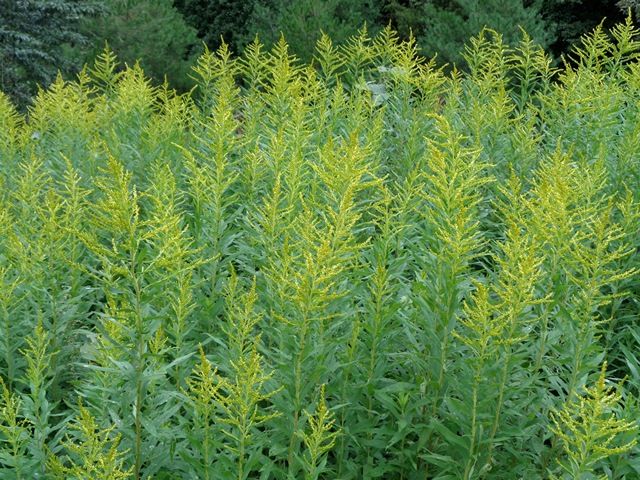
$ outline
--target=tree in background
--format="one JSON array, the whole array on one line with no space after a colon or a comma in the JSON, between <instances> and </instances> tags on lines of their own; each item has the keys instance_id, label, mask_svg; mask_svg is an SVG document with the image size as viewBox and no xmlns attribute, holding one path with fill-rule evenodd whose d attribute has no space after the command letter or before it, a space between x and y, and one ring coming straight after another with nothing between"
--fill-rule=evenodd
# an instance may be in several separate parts
<instances>
[{"instance_id":1,"label":"tree in background","mask_svg":"<svg viewBox=\"0 0 640 480\"><path fill-rule=\"evenodd\" d=\"M374 30L379 19L383 0L178 0L174 0L175 6L184 16L187 21L198 30L198 36L212 49L216 49L223 39L237 54L257 36L263 44L270 46L277 42L283 33L293 53L307 61L311 58L321 30L328 34L335 43L340 43L356 33L365 22Z\"/></svg>"},{"instance_id":2,"label":"tree in background","mask_svg":"<svg viewBox=\"0 0 640 480\"><path fill-rule=\"evenodd\" d=\"M634 13L636 17L640 17L640 0L621 0L617 2L620 9L621 8L624 12L628 11L628 9L631 9Z\"/></svg>"},{"instance_id":3,"label":"tree in background","mask_svg":"<svg viewBox=\"0 0 640 480\"><path fill-rule=\"evenodd\" d=\"M292 51L304 60L310 59L321 30L330 35L335 43L341 43L356 32L365 22L372 33L390 23L404 39L412 32L426 57L438 54L438 61L465 67L460 53L468 39L487 26L502 33L507 44L518 41L521 25L535 41L548 48L556 58L569 51L581 38L604 20L605 29L625 18L628 7L640 16L640 0L270 0L0 0L0 89L10 95L16 103L24 107L40 85L47 85L59 70L66 75L72 74L85 62L92 62L95 55L102 51L106 40L122 61L131 64L140 59L146 73L156 82L162 82L166 76L172 86L182 91L191 87L190 67L202 41L215 50L223 39L238 54L257 36L267 46L274 44L283 33Z\"/></svg>"},{"instance_id":4,"label":"tree in background","mask_svg":"<svg viewBox=\"0 0 640 480\"><path fill-rule=\"evenodd\" d=\"M12 1L2 0L0 4L0 90L6 93L19 105L24 107L37 90L39 85L47 85L52 81L58 71L69 73L79 66L77 59L67 54L68 48L85 45L87 39L80 29L81 19L97 15L101 10L100 3L92 0L16 0Z\"/></svg>"},{"instance_id":5,"label":"tree in background","mask_svg":"<svg viewBox=\"0 0 640 480\"><path fill-rule=\"evenodd\" d=\"M455 64L458 68L462 68L464 63L462 56L464 46L470 38L486 27L493 29L503 34L506 43L516 43L521 37L521 26L539 44L546 47L553 38L541 13L541 4L539 0L529 2L521 0L388 0L384 12L402 35L407 35L410 29L416 37L424 55L431 57L437 54L439 63Z\"/></svg>"},{"instance_id":6,"label":"tree in background","mask_svg":"<svg viewBox=\"0 0 640 480\"><path fill-rule=\"evenodd\" d=\"M131 65L139 60L146 74L157 83L162 82L165 76L172 87L182 91L187 90L191 84L189 76L192 63L199 50L195 28L187 24L182 16L174 7L171 0L106 0L107 13L100 17L91 19L84 23L84 30L93 39L93 48L86 54L86 61L91 62L93 58L103 50L106 41L115 53L119 61Z\"/></svg>"},{"instance_id":7,"label":"tree in background","mask_svg":"<svg viewBox=\"0 0 640 480\"><path fill-rule=\"evenodd\" d=\"M174 6L183 15L186 22L197 30L198 38L205 43L210 49L215 50L220 46L222 38L236 53L240 53L248 34L248 20L252 16L256 0L174 0Z\"/></svg>"},{"instance_id":8,"label":"tree in background","mask_svg":"<svg viewBox=\"0 0 640 480\"><path fill-rule=\"evenodd\" d=\"M590 32L602 22L606 30L625 19L627 10L619 8L623 2L616 0L542 0L542 14L553 35L553 41L548 45L553 56L558 57L569 52L573 46L578 44L581 37ZM638 3L635 0L626 3Z\"/></svg>"},{"instance_id":9,"label":"tree in background","mask_svg":"<svg viewBox=\"0 0 640 480\"><path fill-rule=\"evenodd\" d=\"M384 0L381 11L381 17L380 21L385 24L391 24L394 29L404 38L408 37L410 33L418 34L422 31L424 24L424 20L420 12L424 9L425 5L429 0Z\"/></svg>"},{"instance_id":10,"label":"tree in background","mask_svg":"<svg viewBox=\"0 0 640 480\"><path fill-rule=\"evenodd\" d=\"M305 61L310 60L315 50L316 43L322 31L331 37L334 43L340 44L355 34L366 23L371 32L377 30L377 22L381 9L381 0L300 0L293 2L286 0L257 0L248 27L247 44L257 34L260 40L267 45L273 45L283 34L292 51Z\"/></svg>"}]
</instances>

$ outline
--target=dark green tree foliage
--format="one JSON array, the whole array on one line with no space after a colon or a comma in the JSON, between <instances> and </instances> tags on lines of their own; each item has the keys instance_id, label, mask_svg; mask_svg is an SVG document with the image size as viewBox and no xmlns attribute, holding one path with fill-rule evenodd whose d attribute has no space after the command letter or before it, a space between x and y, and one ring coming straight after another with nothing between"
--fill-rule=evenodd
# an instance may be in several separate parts
<instances>
[{"instance_id":1,"label":"dark green tree foliage","mask_svg":"<svg viewBox=\"0 0 640 480\"><path fill-rule=\"evenodd\" d=\"M438 54L440 61L460 63L462 46L467 38L476 33L485 25L502 33L506 41L511 43L519 37L519 24L531 35L535 41L550 50L556 59L578 44L581 36L591 31L603 21L605 30L624 20L628 7L640 15L640 2L635 0L437 0L385 0L380 19L380 23L391 23L401 36L406 38L412 31L426 55Z\"/></svg>"},{"instance_id":2,"label":"dark green tree foliage","mask_svg":"<svg viewBox=\"0 0 640 480\"><path fill-rule=\"evenodd\" d=\"M599 23L604 23L605 29L609 29L616 24L623 21L626 16L626 7L631 6L634 0L620 2L616 0L542 0L542 10L543 16L553 35L553 39L549 45L552 54L557 57L567 52L574 46L578 45L580 38L594 29Z\"/></svg>"},{"instance_id":3,"label":"dark green tree foliage","mask_svg":"<svg viewBox=\"0 0 640 480\"><path fill-rule=\"evenodd\" d=\"M620 0L617 5L623 10L626 11L630 9L635 12L636 17L640 16L640 0Z\"/></svg>"},{"instance_id":4,"label":"dark green tree foliage","mask_svg":"<svg viewBox=\"0 0 640 480\"><path fill-rule=\"evenodd\" d=\"M199 39L203 40L213 51L219 47L222 39L236 51L240 49L247 37L247 23L254 10L255 0L174 0L174 5L184 17L187 23L197 30Z\"/></svg>"},{"instance_id":5,"label":"dark green tree foliage","mask_svg":"<svg viewBox=\"0 0 640 480\"><path fill-rule=\"evenodd\" d=\"M286 0L257 0L250 19L248 23L247 36L244 41L245 45L252 41L256 34L265 45L274 45L282 33L294 54L305 60L309 60L313 54L316 43L323 31L331 37L334 42L338 44L343 42L353 35L366 23L372 31L376 31L375 24L378 19L381 7L381 0L301 0L293 2Z\"/></svg>"},{"instance_id":6,"label":"dark green tree foliage","mask_svg":"<svg viewBox=\"0 0 640 480\"><path fill-rule=\"evenodd\" d=\"M171 86L180 90L185 90L190 86L189 73L198 42L195 29L187 24L182 16L173 6L171 0L106 0L107 14L86 22L83 28L93 37L93 48L86 59L90 61L103 50L106 41L122 62L132 65L139 60L147 75L156 83L162 82L166 76Z\"/></svg>"},{"instance_id":7,"label":"dark green tree foliage","mask_svg":"<svg viewBox=\"0 0 640 480\"><path fill-rule=\"evenodd\" d=\"M20 105L25 105L29 99L36 91L38 85L47 85L52 81L59 69L64 73L71 71L78 66L76 60L65 55L65 47L85 44L86 38L79 30L81 19L101 12L100 3L90 0L1 0L0 5L0 89L11 96Z\"/></svg>"},{"instance_id":8,"label":"dark green tree foliage","mask_svg":"<svg viewBox=\"0 0 640 480\"><path fill-rule=\"evenodd\" d=\"M383 4L383 0L299 0L294 2L286 0L174 0L174 5L183 14L186 21L198 30L198 36L213 50L219 47L223 39L233 50L240 53L257 35L265 45L274 45L283 34L293 53L305 60L310 60L321 30L328 34L335 43L340 43L356 33L365 22L374 31L378 29Z\"/></svg>"},{"instance_id":9,"label":"dark green tree foliage","mask_svg":"<svg viewBox=\"0 0 640 480\"><path fill-rule=\"evenodd\" d=\"M412 31L415 35L423 31L424 19L420 12L423 10L428 0L384 0L381 10L380 22L386 24L391 24L401 37L407 37Z\"/></svg>"},{"instance_id":10,"label":"dark green tree foliage","mask_svg":"<svg viewBox=\"0 0 640 480\"><path fill-rule=\"evenodd\" d=\"M529 2L521 0L432 0L420 4L422 23L417 25L421 30L417 32L418 42L427 56L438 54L439 61L461 66L463 60L461 54L467 39L476 34L485 27L495 30L503 35L506 43L516 43L521 36L521 28L527 31L536 43L542 46L547 46L551 39L550 33L541 15L541 5L539 1Z\"/></svg>"}]
</instances>

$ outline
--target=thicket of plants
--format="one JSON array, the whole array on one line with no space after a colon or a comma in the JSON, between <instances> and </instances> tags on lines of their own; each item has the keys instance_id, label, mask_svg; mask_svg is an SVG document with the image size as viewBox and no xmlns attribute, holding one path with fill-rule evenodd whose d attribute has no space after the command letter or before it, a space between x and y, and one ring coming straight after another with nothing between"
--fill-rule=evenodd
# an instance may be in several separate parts
<instances>
[{"instance_id":1,"label":"thicket of plants","mask_svg":"<svg viewBox=\"0 0 640 480\"><path fill-rule=\"evenodd\" d=\"M364 31L339 49L323 36L315 53L317 68L295 61L283 40L269 52L253 43L242 58L233 58L226 48L202 54L194 71L198 87L192 95L176 95L165 86L153 87L136 65L119 72L115 57L107 50L72 83L60 79L38 96L27 117L18 114L6 96L0 95L0 475L4 479L320 479L441 479L634 478L640 474L638 431L640 375L638 314L640 222L640 42L630 21L608 33L596 29L574 53L576 66L553 70L549 57L526 36L511 47L489 29L471 41L466 51L470 74L447 74L417 56L414 41L402 42L388 29L371 40Z\"/></svg>"},{"instance_id":2,"label":"thicket of plants","mask_svg":"<svg viewBox=\"0 0 640 480\"><path fill-rule=\"evenodd\" d=\"M0 89L21 105L26 105L36 92L38 85L49 85L59 71L68 74L79 70L84 62L78 62L78 55L68 55L66 51L71 44L77 47L87 46L88 39L80 27L83 17L101 14L103 9L100 1L86 0L60 0L53 2L44 0L14 1L6 0L0 3Z\"/></svg>"},{"instance_id":3,"label":"thicket of plants","mask_svg":"<svg viewBox=\"0 0 640 480\"><path fill-rule=\"evenodd\" d=\"M88 48L73 50L72 54L82 59L82 63L93 63L94 59L102 52L107 44L109 49L116 52L120 64L133 65L138 61L155 86L166 80L175 89L181 92L187 91L194 85L189 77L191 68L201 51L202 41L196 37L196 30L187 24L181 14L174 8L171 0L100 0L104 8L100 15L86 16L79 26L90 41Z\"/></svg>"},{"instance_id":4,"label":"thicket of plants","mask_svg":"<svg viewBox=\"0 0 640 480\"><path fill-rule=\"evenodd\" d=\"M461 51L466 41L484 27L499 31L507 42L517 42L522 26L536 42L550 49L556 58L565 53L585 34L602 22L609 27L624 19L629 8L638 14L638 0L300 0L293 2L282 0L174 0L173 5L183 14L186 21L198 31L198 37L211 48L219 47L222 36L234 51L239 52L258 35L263 43L269 46L278 41L281 31L288 40L292 52L306 61L312 58L314 43L319 37L321 28L337 44L354 34L366 22L370 32L377 32L390 24L405 41L412 31L424 55L431 56L437 53L439 65L453 62L463 69L464 63Z\"/></svg>"},{"instance_id":5,"label":"thicket of plants","mask_svg":"<svg viewBox=\"0 0 640 480\"><path fill-rule=\"evenodd\" d=\"M155 86L166 80L181 93L194 87L189 73L204 44L214 51L225 41L233 52L240 53L257 37L270 49L284 33L292 53L307 63L312 60L315 44L324 31L337 46L353 35L366 23L371 36L390 25L397 31L400 39L407 40L412 33L422 54L429 57L437 54L438 65L455 64L458 69L467 69L461 51L467 39L485 27L501 32L506 43L516 44L523 27L535 42L548 49L556 61L576 43L581 35L602 23L608 28L623 20L628 11L634 12L637 20L640 9L639 0L298 0L294 2L287 0L55 0L6 0L0 4L0 87L24 112L40 86L49 86L60 70L66 80L75 76L84 63L92 63L107 42L122 64L133 64L138 60Z\"/></svg>"}]
</instances>

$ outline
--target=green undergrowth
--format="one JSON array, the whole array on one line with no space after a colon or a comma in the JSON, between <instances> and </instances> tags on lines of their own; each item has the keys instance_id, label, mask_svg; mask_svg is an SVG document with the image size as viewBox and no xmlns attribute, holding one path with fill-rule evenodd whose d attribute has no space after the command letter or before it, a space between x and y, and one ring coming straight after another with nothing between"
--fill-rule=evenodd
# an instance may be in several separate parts
<instances>
[{"instance_id":1,"label":"green undergrowth","mask_svg":"<svg viewBox=\"0 0 640 480\"><path fill-rule=\"evenodd\" d=\"M108 50L71 82L59 79L38 97L25 118L0 94L0 477L4 479L631 479L640 477L638 430L640 382L639 269L640 225L640 43L630 21L607 33L599 29L586 37L568 65L556 71L549 57L524 34L520 44L508 46L489 29L470 41L465 53L471 72L447 74L417 55L414 41L400 42L389 29L372 39L363 31L339 49L323 36L311 66L292 58L283 40L267 52L256 42L238 59L225 48L203 54L194 70L197 88L186 96L151 84L137 65L121 70Z\"/></svg>"}]
</instances>

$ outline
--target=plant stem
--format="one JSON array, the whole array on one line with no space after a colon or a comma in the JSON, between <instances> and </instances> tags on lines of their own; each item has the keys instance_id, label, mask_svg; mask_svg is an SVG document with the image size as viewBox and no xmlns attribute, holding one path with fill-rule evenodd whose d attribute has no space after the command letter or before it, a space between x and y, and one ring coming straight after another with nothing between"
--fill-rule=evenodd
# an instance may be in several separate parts
<instances>
[{"instance_id":1,"label":"plant stem","mask_svg":"<svg viewBox=\"0 0 640 480\"><path fill-rule=\"evenodd\" d=\"M506 355L502 368L498 397L496 405L496 409L493 421L488 440L488 449L486 458L487 458L486 462L490 462L494 446L493 442L499 426L506 385L509 369L509 365L512 353L509 349Z\"/></svg>"},{"instance_id":2,"label":"plant stem","mask_svg":"<svg viewBox=\"0 0 640 480\"><path fill-rule=\"evenodd\" d=\"M294 398L293 431L291 435L289 447L288 458L289 471L291 472L293 466L294 454L294 449L296 442L296 433L298 429L301 403L302 366L306 341L308 325L307 311L305 307L302 317L302 324L299 337L298 350L296 357L294 369Z\"/></svg>"},{"instance_id":3,"label":"plant stem","mask_svg":"<svg viewBox=\"0 0 640 480\"><path fill-rule=\"evenodd\" d=\"M135 241L132 237L130 274L131 273L135 296L136 334L136 383L135 387L136 391L134 420L135 436L134 456L135 460L134 473L136 480L141 479L142 459L142 424L141 420L143 395L144 351L145 347L143 317L141 309L142 296L139 282L135 271L136 261L136 250L137 246Z\"/></svg>"},{"instance_id":4,"label":"plant stem","mask_svg":"<svg viewBox=\"0 0 640 480\"><path fill-rule=\"evenodd\" d=\"M478 389L480 381L480 372L482 368L482 363L479 363L476 370L476 374L474 376L474 382L472 390L472 408L471 431L471 436L468 456L465 468L464 477L463 475L464 480L470 480L472 469L475 463L474 458L476 438L477 434L477 413L478 393Z\"/></svg>"}]
</instances>

